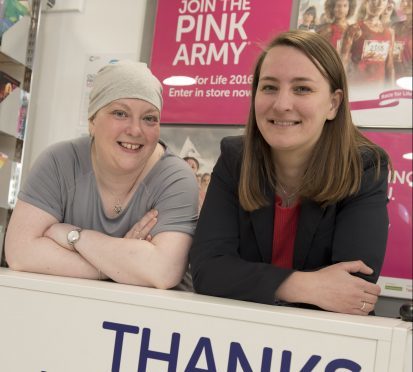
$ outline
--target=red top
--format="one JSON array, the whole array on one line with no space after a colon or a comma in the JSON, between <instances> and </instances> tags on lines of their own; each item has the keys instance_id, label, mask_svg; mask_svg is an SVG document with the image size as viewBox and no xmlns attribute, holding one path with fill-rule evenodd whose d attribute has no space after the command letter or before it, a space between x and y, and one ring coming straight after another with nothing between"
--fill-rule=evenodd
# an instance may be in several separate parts
<instances>
[{"instance_id":1,"label":"red top","mask_svg":"<svg viewBox=\"0 0 413 372\"><path fill-rule=\"evenodd\" d=\"M392 35L390 29L386 26L382 32L378 32L371 30L362 20L358 24L361 30L362 34L357 40L353 41L351 49L353 63L358 67L354 74L354 78L363 80L364 81L384 81L385 77L385 65L392 43Z\"/></svg>"},{"instance_id":2,"label":"red top","mask_svg":"<svg viewBox=\"0 0 413 372\"><path fill-rule=\"evenodd\" d=\"M340 25L333 23L329 26L331 27L331 31L330 42L336 49L339 53L341 50L341 43L345 28Z\"/></svg>"},{"instance_id":3,"label":"red top","mask_svg":"<svg viewBox=\"0 0 413 372\"><path fill-rule=\"evenodd\" d=\"M298 203L291 207L281 207L281 197L276 196L275 208L274 231L273 239L272 258L271 263L279 267L288 268L293 268L293 259L294 245L296 234L300 209L300 204Z\"/></svg>"}]
</instances>

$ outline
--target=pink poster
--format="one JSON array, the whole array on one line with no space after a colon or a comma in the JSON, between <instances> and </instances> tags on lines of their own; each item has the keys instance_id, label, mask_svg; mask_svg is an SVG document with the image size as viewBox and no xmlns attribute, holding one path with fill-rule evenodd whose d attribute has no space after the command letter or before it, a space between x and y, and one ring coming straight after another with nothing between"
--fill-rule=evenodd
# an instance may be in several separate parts
<instances>
[{"instance_id":1,"label":"pink poster","mask_svg":"<svg viewBox=\"0 0 413 372\"><path fill-rule=\"evenodd\" d=\"M364 134L370 139L385 149L391 158L394 169L394 175L389 181L389 191L388 195L389 199L388 209L390 222L389 233L385 262L381 274L383 276L392 278L407 279L411 281L413 277L412 262L412 152L412 135L410 131L405 133L373 132L365 132Z\"/></svg>"},{"instance_id":2,"label":"pink poster","mask_svg":"<svg viewBox=\"0 0 413 372\"><path fill-rule=\"evenodd\" d=\"M162 123L221 124L244 124L247 120L249 105L252 68L262 46L278 33L289 29L292 1L278 0L269 1L257 0L158 0L158 6L151 63L151 68L161 82L172 76L186 76L195 79L196 84L185 86L164 85L164 107L162 117Z\"/></svg>"}]
</instances>

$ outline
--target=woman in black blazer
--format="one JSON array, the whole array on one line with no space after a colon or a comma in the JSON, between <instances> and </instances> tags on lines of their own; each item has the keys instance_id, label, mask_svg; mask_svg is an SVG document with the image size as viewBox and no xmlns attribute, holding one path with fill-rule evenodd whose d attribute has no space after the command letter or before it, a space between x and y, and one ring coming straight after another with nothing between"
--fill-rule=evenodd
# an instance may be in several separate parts
<instances>
[{"instance_id":1,"label":"woman in black blazer","mask_svg":"<svg viewBox=\"0 0 413 372\"><path fill-rule=\"evenodd\" d=\"M225 138L221 144L221 155L215 166L197 227L190 255L190 261L195 291L199 293L270 304L279 303L304 304L336 312L365 315L373 311L380 289L376 284L384 258L388 231L387 196L387 183L389 160L385 152L362 135L352 122L349 106L347 82L340 58L333 47L322 37L314 33L296 30L281 34L273 40L259 58L253 75L252 98L249 119L244 136Z\"/></svg>"}]
</instances>

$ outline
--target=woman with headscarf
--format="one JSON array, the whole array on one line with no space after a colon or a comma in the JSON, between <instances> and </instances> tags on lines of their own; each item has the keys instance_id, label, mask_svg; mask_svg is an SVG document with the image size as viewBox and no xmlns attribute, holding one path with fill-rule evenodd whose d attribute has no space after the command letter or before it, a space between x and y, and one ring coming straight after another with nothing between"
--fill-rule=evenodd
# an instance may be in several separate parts
<instances>
[{"instance_id":1,"label":"woman with headscarf","mask_svg":"<svg viewBox=\"0 0 413 372\"><path fill-rule=\"evenodd\" d=\"M90 137L84 137L52 145L37 159L20 193L8 227L5 248L6 258L10 268L15 270L92 279L109 279L122 283L161 288L170 288L180 285L187 267L187 257L198 214L198 186L191 170L183 160L172 154L166 145L160 141L160 113L162 105L162 87L158 80L143 63L120 61L102 68L95 78L90 96L88 112Z\"/></svg>"}]
</instances>

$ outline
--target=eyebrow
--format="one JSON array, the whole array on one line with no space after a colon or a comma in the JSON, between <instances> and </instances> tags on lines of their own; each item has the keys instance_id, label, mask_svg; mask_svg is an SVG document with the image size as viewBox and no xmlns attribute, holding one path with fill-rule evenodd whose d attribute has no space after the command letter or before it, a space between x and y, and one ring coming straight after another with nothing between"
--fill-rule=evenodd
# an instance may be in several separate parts
<instances>
[{"instance_id":1,"label":"eyebrow","mask_svg":"<svg viewBox=\"0 0 413 372\"><path fill-rule=\"evenodd\" d=\"M117 100L115 100L110 103L108 107L111 109L116 108L116 104L117 105L126 110L132 110L132 108L128 105ZM159 113L159 112L156 108L152 109L153 108L149 108L146 110L144 110L143 114L155 113ZM113 107L114 105L115 107Z\"/></svg>"},{"instance_id":2,"label":"eyebrow","mask_svg":"<svg viewBox=\"0 0 413 372\"><path fill-rule=\"evenodd\" d=\"M316 81L312 79L307 77L296 77L292 79L292 82L314 82ZM267 76L263 76L263 77L258 80L261 81L268 81L279 82L279 79L275 78L276 77Z\"/></svg>"}]
</instances>

